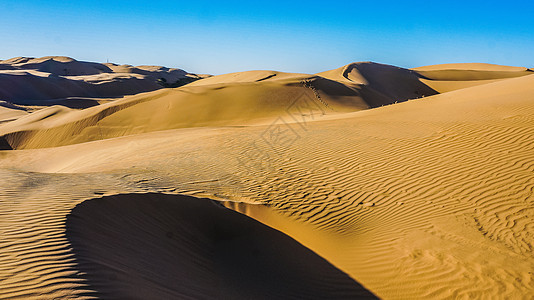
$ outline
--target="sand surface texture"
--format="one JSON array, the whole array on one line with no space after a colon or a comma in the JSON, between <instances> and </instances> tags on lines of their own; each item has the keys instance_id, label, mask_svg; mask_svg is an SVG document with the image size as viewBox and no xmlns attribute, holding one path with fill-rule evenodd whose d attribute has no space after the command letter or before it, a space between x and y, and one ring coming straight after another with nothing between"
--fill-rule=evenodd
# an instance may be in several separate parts
<instances>
[{"instance_id":1,"label":"sand surface texture","mask_svg":"<svg viewBox=\"0 0 534 300\"><path fill-rule=\"evenodd\" d=\"M106 298L143 299L343 299L373 298L394 299L493 298L528 299L534 295L534 74L529 69L479 64L435 65L411 70L364 61L317 74L294 74L271 71L253 71L208 77L180 87L130 93L83 109L42 102L29 105L0 96L0 152L0 299ZM49 84L29 78L41 72L55 71L56 63L74 63L73 59L53 57L35 61L18 58L0 62L6 74L20 72L17 65L48 63L22 76L28 90L40 91ZM92 74L84 63L73 76L88 76L82 82L105 73ZM64 97L78 97L60 83L52 89ZM0 89L6 95L10 94L9 84ZM123 72L120 66L97 64L115 68Z\"/></svg>"}]
</instances>

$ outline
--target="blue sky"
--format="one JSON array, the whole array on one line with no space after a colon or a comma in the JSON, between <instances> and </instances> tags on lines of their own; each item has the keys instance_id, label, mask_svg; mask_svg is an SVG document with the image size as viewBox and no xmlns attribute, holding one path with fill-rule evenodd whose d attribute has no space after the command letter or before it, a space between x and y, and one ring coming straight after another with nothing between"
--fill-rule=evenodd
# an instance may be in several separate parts
<instances>
[{"instance_id":1,"label":"blue sky","mask_svg":"<svg viewBox=\"0 0 534 300\"><path fill-rule=\"evenodd\" d=\"M234 1L52 1L0 0L0 60L18 56L32 56L63 55L82 60L138 65L147 64L182 68L190 72L217 74L248 70L266 69L293 72L314 73L335 68L356 61L372 61L406 67L455 62L479 62L534 67L534 1L436 1L280 1L258 2Z\"/></svg>"}]
</instances>

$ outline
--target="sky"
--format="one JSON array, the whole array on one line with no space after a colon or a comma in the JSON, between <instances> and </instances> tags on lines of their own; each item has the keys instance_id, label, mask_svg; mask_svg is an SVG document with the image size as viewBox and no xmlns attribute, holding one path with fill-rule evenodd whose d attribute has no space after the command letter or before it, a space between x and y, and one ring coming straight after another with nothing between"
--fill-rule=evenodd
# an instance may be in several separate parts
<instances>
[{"instance_id":1,"label":"sky","mask_svg":"<svg viewBox=\"0 0 534 300\"><path fill-rule=\"evenodd\" d=\"M192 73L219 74L250 70L275 70L289 72L314 73L337 68L356 61L371 61L409 68L426 65L459 62L479 62L517 66L534 67L534 1L354 1L204 1L200 0L180 1L90 1L0 0L0 59L22 56L37 57L55 55L68 56L79 60L138 65L159 65L180 68Z\"/></svg>"}]
</instances>

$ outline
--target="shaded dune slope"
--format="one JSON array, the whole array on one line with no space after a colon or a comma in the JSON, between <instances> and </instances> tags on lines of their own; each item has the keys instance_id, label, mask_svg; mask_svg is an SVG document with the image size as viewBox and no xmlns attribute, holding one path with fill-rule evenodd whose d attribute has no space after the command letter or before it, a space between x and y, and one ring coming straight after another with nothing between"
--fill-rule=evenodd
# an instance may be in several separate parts
<instances>
[{"instance_id":1,"label":"shaded dune slope","mask_svg":"<svg viewBox=\"0 0 534 300\"><path fill-rule=\"evenodd\" d=\"M200 80L185 87L161 90L129 97L80 111L58 111L59 107L52 107L39 111L37 115L19 119L0 128L0 133L13 149L22 149L52 147L161 130L190 127L243 125L271 122L291 109L302 118L311 115L337 114L356 111L386 105L422 94L432 94L431 90L415 80L411 71L401 69L401 75L388 76L389 67L373 65L364 68L364 70L373 69L373 77L369 74L371 85L344 80L338 81L320 76L263 71L246 72L230 75L222 75ZM378 85L378 78L383 72L386 79L392 77L388 84ZM411 76L407 81L416 83L406 85L406 80L397 82L402 74Z\"/></svg>"},{"instance_id":2,"label":"shaded dune slope","mask_svg":"<svg viewBox=\"0 0 534 300\"><path fill-rule=\"evenodd\" d=\"M447 91L496 82L507 78L486 80L467 80L462 74L472 72L484 72L498 77L501 72L510 72L524 75L532 74L524 68L517 68L487 65L452 65L424 67L417 71L373 63L354 63L338 69L320 73L316 76L268 71L254 71L226 74L200 80L181 88L167 89L132 96L80 111L73 111L52 107L36 112L34 116L27 116L0 127L0 136L14 149L42 148L58 146L161 130L191 127L247 125L265 122L271 122L291 109L295 109L301 116L343 113L367 109L436 94L432 86L441 91ZM451 71L460 72L458 76L427 79L420 73L426 70L439 73Z\"/></svg>"},{"instance_id":3,"label":"shaded dune slope","mask_svg":"<svg viewBox=\"0 0 534 300\"><path fill-rule=\"evenodd\" d=\"M162 77L166 82L174 82L186 77L195 78L200 78L199 76L177 69L155 66L142 66L118 65L110 63L97 63L80 61L67 57L50 56L50 57L35 58L21 57L0 61L0 100L3 100L23 105L50 105L59 104L68 106L72 105L76 107L89 107L99 103L86 101L82 102L80 97L100 98L105 97L118 97L156 90L163 87L156 81ZM65 101L73 97L75 101Z\"/></svg>"},{"instance_id":4,"label":"shaded dune slope","mask_svg":"<svg viewBox=\"0 0 534 300\"><path fill-rule=\"evenodd\" d=\"M89 289L93 289L99 297L109 298L148 299L307 299L345 299L376 298L359 284L308 249L289 237L250 218L223 207L208 199L199 199L186 196L157 194L125 194L84 201L76 206L66 218L67 236L73 247L79 270L87 274Z\"/></svg>"},{"instance_id":5,"label":"shaded dune slope","mask_svg":"<svg viewBox=\"0 0 534 300\"><path fill-rule=\"evenodd\" d=\"M369 62L363 62L359 63L353 63L334 70L318 73L317 75L327 78L365 87L369 93L373 93L378 94L385 98L389 99L390 103L401 102L408 100L437 94L437 92L422 82L420 77L417 72L399 67Z\"/></svg>"},{"instance_id":6,"label":"shaded dune slope","mask_svg":"<svg viewBox=\"0 0 534 300\"><path fill-rule=\"evenodd\" d=\"M17 119L23 116L27 115L27 112L15 106L11 105L8 103L0 101L0 124L4 122L12 121Z\"/></svg>"},{"instance_id":7,"label":"shaded dune slope","mask_svg":"<svg viewBox=\"0 0 534 300\"><path fill-rule=\"evenodd\" d=\"M338 118L310 120L305 128L292 124L299 137L290 146L278 148L278 154L263 138L271 125L217 128L186 128L126 136L54 148L0 151L1 186L4 193L0 193L0 298L55 298L82 295L88 290L85 279L101 294L126 293L122 289L140 278L123 272L141 266L154 270L142 259L127 261L119 257L120 251L111 251L120 265L109 262L110 267L89 263L100 260L97 253L132 243L119 234L139 227L117 224L125 217L138 216L150 234L146 238L140 229L134 234L153 242L156 235L180 249L174 234L167 235L165 213L134 200L136 211L127 211L128 203L118 213L107 196L101 209L95 209L100 199L87 201L67 217L75 205L98 194L154 192L182 193L207 198L233 200L224 204L287 234L384 299L498 298L528 299L534 292L534 218L534 76L523 76L458 90L421 99L343 115ZM51 126L65 118L79 119L70 109L55 107L25 118L24 124L44 122ZM94 241L100 215L108 228L117 228L116 238L104 246L97 240L93 249L84 239ZM199 228L192 222L186 226L215 244L212 231ZM165 280L167 287L158 287L157 283L146 283L159 294L172 293L175 285ZM168 245L160 240L148 246L156 253ZM209 257L198 259L210 266L222 262ZM69 221L69 239L65 238L65 219ZM160 218L154 220L143 214L145 210ZM208 84L216 91L225 91L216 84ZM173 211L172 205L160 204L167 211ZM128 245L129 255L140 255ZM84 263L77 265L72 251ZM236 276L226 286L236 286ZM3 124L4 129L19 121ZM261 82L276 81L274 76ZM250 164L239 164L237 158Z\"/></svg>"}]
</instances>

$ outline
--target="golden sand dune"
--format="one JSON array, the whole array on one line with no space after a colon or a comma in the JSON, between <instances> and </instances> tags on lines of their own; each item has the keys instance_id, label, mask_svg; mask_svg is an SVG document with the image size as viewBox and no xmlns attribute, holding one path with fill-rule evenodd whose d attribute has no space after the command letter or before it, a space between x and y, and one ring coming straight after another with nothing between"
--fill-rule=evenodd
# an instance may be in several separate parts
<instances>
[{"instance_id":1,"label":"golden sand dune","mask_svg":"<svg viewBox=\"0 0 534 300\"><path fill-rule=\"evenodd\" d=\"M362 64L361 68L369 80L364 83L357 83L334 80L338 70L327 72L332 79L318 76L264 71L254 71L216 76L200 80L180 88L160 90L133 96L83 110L67 110L60 107L51 107L1 127L0 136L15 149L52 147L153 131L188 127L227 126L263 123L270 123L289 110L295 113L296 119L289 122L296 122L298 118L307 118L309 114L314 115L336 114L355 111L385 105L435 93L420 81L413 71L376 64ZM379 78L384 78L384 83L379 83Z\"/></svg>"},{"instance_id":2,"label":"golden sand dune","mask_svg":"<svg viewBox=\"0 0 534 300\"><path fill-rule=\"evenodd\" d=\"M534 292L534 147L534 75L505 78L475 86L382 107L371 105L361 91L373 90L387 98L416 95L412 87L426 87L419 72L386 66L372 67L364 63L314 75L291 74L263 71L204 79L184 87L137 95L82 110L51 107L0 125L0 131L9 147L26 149L0 151L0 298L107 298L211 298L355 298L356 294L368 295L365 289L383 299L504 298L529 298ZM199 198L208 198L271 227L265 226ZM305 94L309 104L294 111L292 98ZM105 130L103 136L92 139L91 126Z\"/></svg>"},{"instance_id":3,"label":"golden sand dune","mask_svg":"<svg viewBox=\"0 0 534 300\"><path fill-rule=\"evenodd\" d=\"M353 63L337 69L316 74L324 77L342 82L346 82L358 85L362 85L375 92L383 96L393 100L392 103L396 102L400 102L408 100L437 94L437 92L422 82L420 76L414 71L398 67L369 62Z\"/></svg>"},{"instance_id":4,"label":"golden sand dune","mask_svg":"<svg viewBox=\"0 0 534 300\"><path fill-rule=\"evenodd\" d=\"M478 63L466 63L462 64L449 64L426 66L412 69L423 78L422 82L441 93L473 86L490 83L505 79L530 75L534 74L533 71L523 67L515 67Z\"/></svg>"},{"instance_id":5,"label":"golden sand dune","mask_svg":"<svg viewBox=\"0 0 534 300\"><path fill-rule=\"evenodd\" d=\"M424 66L415 68L412 70L421 71L436 71L451 70L464 71L467 73L474 71L500 72L524 72L528 69L524 67L518 67L498 65L494 64L478 63L453 63L451 64L443 64Z\"/></svg>"},{"instance_id":6,"label":"golden sand dune","mask_svg":"<svg viewBox=\"0 0 534 300\"><path fill-rule=\"evenodd\" d=\"M142 66L136 67L129 65L118 65L110 63L106 64L78 61L68 57L53 56L38 58L19 57L0 61L0 100L26 105L48 105L59 104L79 108L87 107L99 104L94 100L80 103L79 98L96 98L117 97L156 90L162 87L157 80L164 80L170 84L185 78L202 78L196 75L188 73L182 70L156 66ZM65 101L73 98L79 101Z\"/></svg>"},{"instance_id":7,"label":"golden sand dune","mask_svg":"<svg viewBox=\"0 0 534 300\"><path fill-rule=\"evenodd\" d=\"M375 297L347 275L289 237L252 219L227 209L209 200L184 196L153 194L127 194L88 200L76 206L67 218L67 237L72 246L81 271L87 273L89 282L98 292L98 297L109 298L176 299L199 299L203 298L220 299L278 299L285 298L328 299L337 298L354 299ZM102 236L104 230L107 234Z\"/></svg>"},{"instance_id":8,"label":"golden sand dune","mask_svg":"<svg viewBox=\"0 0 534 300\"><path fill-rule=\"evenodd\" d=\"M249 71L233 73L226 74L209 77L202 80L191 83L189 86L209 85L216 84L244 83L256 82L265 81L273 81L282 79L301 78L306 78L311 77L307 74L291 73L287 73L274 71L262 70L256 71Z\"/></svg>"},{"instance_id":9,"label":"golden sand dune","mask_svg":"<svg viewBox=\"0 0 534 300\"><path fill-rule=\"evenodd\" d=\"M6 122L8 121L12 121L27 114L28 113L24 110L10 104L11 103L1 102L0 100L0 123Z\"/></svg>"}]
</instances>

